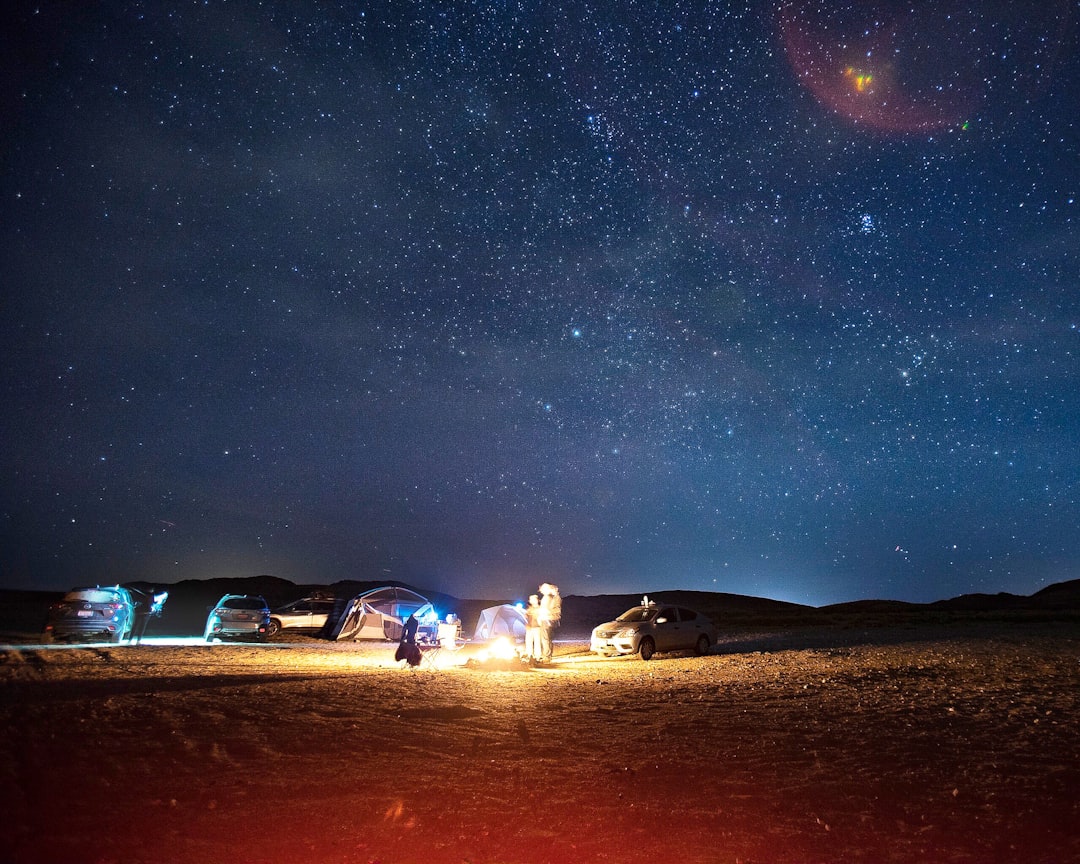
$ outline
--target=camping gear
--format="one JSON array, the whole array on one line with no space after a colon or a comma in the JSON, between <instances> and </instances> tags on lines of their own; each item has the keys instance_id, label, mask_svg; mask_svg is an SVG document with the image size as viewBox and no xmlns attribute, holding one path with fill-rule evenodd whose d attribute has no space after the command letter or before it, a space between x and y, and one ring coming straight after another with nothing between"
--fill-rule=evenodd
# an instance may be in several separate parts
<instances>
[{"instance_id":1,"label":"camping gear","mask_svg":"<svg viewBox=\"0 0 1080 864\"><path fill-rule=\"evenodd\" d=\"M461 634L460 622L456 620L437 623L433 638L418 641L417 646L421 653L423 662L431 669L437 669L444 665L439 659L444 652L451 655L462 649L467 644Z\"/></svg>"}]
</instances>

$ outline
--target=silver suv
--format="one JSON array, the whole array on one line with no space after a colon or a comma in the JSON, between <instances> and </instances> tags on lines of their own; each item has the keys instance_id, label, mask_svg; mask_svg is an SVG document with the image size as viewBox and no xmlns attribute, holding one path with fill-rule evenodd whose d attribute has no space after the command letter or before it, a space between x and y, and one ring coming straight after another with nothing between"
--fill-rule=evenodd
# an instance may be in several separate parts
<instances>
[{"instance_id":1,"label":"silver suv","mask_svg":"<svg viewBox=\"0 0 1080 864\"><path fill-rule=\"evenodd\" d=\"M45 644L77 638L83 640L89 638L106 640L112 643L117 643L130 638L134 624L134 602L128 590L119 586L77 587L66 593L62 599L50 606L47 622L40 640Z\"/></svg>"},{"instance_id":2,"label":"silver suv","mask_svg":"<svg viewBox=\"0 0 1080 864\"><path fill-rule=\"evenodd\" d=\"M710 619L703 615L687 608L650 602L629 609L613 621L602 624L592 631L590 647L593 652L607 656L618 654L638 654L642 660L650 660L656 652L690 650L704 655L717 640L717 629Z\"/></svg>"},{"instance_id":3,"label":"silver suv","mask_svg":"<svg viewBox=\"0 0 1080 864\"><path fill-rule=\"evenodd\" d=\"M209 613L204 632L205 639L209 642L216 638L237 637L265 641L269 630L270 610L264 598L257 595L245 595L227 594L222 597Z\"/></svg>"},{"instance_id":4,"label":"silver suv","mask_svg":"<svg viewBox=\"0 0 1080 864\"><path fill-rule=\"evenodd\" d=\"M292 602L275 610L271 614L268 635L272 637L277 635L284 629L315 631L323 629L326 625L328 617L332 612L336 601L332 599L309 597Z\"/></svg>"}]
</instances>

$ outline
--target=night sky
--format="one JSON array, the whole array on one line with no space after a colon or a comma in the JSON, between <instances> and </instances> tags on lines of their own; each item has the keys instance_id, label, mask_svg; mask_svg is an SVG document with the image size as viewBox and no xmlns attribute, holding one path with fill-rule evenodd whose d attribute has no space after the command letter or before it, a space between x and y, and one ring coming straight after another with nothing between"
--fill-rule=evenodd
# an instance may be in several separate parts
<instances>
[{"instance_id":1,"label":"night sky","mask_svg":"<svg viewBox=\"0 0 1080 864\"><path fill-rule=\"evenodd\" d=\"M0 13L2 304L0 308L0 584L8 589L271 574L300 583L393 579L463 597L517 599L545 579L571 595L706 589L820 605L869 597L926 602L972 592L1025 594L1080 574L1080 9L1075 0L569 2L11 2Z\"/></svg>"}]
</instances>

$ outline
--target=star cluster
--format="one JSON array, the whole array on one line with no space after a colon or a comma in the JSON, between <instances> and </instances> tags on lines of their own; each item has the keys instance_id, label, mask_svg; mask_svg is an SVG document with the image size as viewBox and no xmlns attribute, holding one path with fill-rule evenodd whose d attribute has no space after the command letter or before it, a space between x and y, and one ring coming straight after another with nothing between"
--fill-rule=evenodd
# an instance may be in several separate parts
<instances>
[{"instance_id":1,"label":"star cluster","mask_svg":"<svg viewBox=\"0 0 1080 864\"><path fill-rule=\"evenodd\" d=\"M571 594L706 589L820 604L870 597L925 601L973 591L1026 593L1077 574L1080 515L1080 265L1080 79L1075 4L912 3L826 9L811 0L645 3L536 2L236 3L202 0L99 5L14 3L4 13L2 235L5 271L0 580L14 587L271 573L303 583L392 578L466 597L514 598L542 578Z\"/></svg>"}]
</instances>

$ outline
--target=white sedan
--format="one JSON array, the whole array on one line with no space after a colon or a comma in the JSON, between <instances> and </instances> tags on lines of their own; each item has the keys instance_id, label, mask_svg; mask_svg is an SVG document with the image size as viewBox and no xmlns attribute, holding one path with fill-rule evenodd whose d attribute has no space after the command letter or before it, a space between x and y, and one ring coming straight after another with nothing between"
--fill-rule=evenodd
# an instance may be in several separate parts
<instances>
[{"instance_id":1,"label":"white sedan","mask_svg":"<svg viewBox=\"0 0 1080 864\"><path fill-rule=\"evenodd\" d=\"M692 650L699 654L706 654L717 639L717 628L708 617L687 608L651 602L645 605L633 607L614 620L600 625L592 631L590 646L593 652L607 656L619 654L638 654L642 660L649 660L657 652Z\"/></svg>"}]
</instances>

